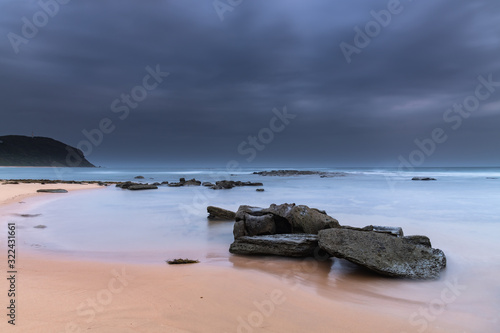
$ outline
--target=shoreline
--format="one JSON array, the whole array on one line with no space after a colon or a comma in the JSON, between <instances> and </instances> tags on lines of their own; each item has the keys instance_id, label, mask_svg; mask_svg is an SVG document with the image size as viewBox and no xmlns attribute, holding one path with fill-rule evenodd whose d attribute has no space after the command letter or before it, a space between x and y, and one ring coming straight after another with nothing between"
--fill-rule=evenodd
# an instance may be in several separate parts
<instances>
[{"instance_id":1,"label":"shoreline","mask_svg":"<svg viewBox=\"0 0 500 333\"><path fill-rule=\"evenodd\" d=\"M311 263L301 260L287 262L256 257L229 256L230 267L203 263L188 265L133 264L120 262L103 262L86 259L65 258L62 254L40 254L19 242L20 250L17 262L19 271L17 328L27 332L78 332L91 329L97 332L294 332L312 331L317 332L417 332L419 327L411 324L408 316L419 307L414 304L383 297L377 297L377 304L366 303L365 294L373 293L369 284L378 283L369 276L353 274L344 279L330 275L330 267L312 269ZM55 196L72 194L46 194L36 193L37 188L65 188L71 191L102 188L101 186L57 184L46 185L34 184L0 185L0 195L10 189L9 194L0 196L0 207L12 213L21 210L14 202L28 198L38 203ZM462 328L453 322L458 313L450 312L430 324L424 332L456 332ZM0 214L0 226L5 229L8 213ZM391 279L378 279L384 288L390 288ZM2 279L0 290L8 291L7 280ZM324 281L314 286L308 283L311 278ZM4 318L0 327L11 327ZM359 290L359 283L365 283L367 290ZM1 304L7 304L8 300L5 292ZM7 271L5 259L0 266ZM30 202L20 208L26 210Z\"/></svg>"}]
</instances>

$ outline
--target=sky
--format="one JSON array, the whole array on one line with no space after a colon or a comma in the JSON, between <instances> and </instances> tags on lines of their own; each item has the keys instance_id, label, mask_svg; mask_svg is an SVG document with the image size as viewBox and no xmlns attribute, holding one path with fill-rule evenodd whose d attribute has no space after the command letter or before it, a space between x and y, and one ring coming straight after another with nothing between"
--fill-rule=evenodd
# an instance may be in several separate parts
<instances>
[{"instance_id":1,"label":"sky","mask_svg":"<svg viewBox=\"0 0 500 333\"><path fill-rule=\"evenodd\" d=\"M51 137L81 149L93 164L105 166L174 165L222 166L230 162L245 166L408 166L500 166L500 2L496 0L384 0L222 0L144 1L74 0L0 1L0 135L30 135Z\"/></svg>"}]
</instances>

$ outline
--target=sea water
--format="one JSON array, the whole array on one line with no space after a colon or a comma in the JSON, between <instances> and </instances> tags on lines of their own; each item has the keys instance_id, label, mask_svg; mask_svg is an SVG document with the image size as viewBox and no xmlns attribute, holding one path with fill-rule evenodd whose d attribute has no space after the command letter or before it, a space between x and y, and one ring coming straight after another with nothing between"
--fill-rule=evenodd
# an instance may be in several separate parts
<instances>
[{"instance_id":1,"label":"sea water","mask_svg":"<svg viewBox=\"0 0 500 333\"><path fill-rule=\"evenodd\" d=\"M96 255L103 258L119 255L136 260L154 261L169 254L193 253L205 258L215 248L226 248L232 240L232 223L207 221L206 207L212 205L236 211L241 204L266 207L271 204L293 203L306 205L323 210L343 224L355 226L376 225L402 226L407 234L427 234L436 246L443 248L457 243L457 233L466 238L469 244L478 244L474 252L481 255L491 247L499 249L493 236L500 230L500 168L428 168L402 172L396 169L351 168L347 169L312 169L318 171L341 172L340 176L322 178L318 175L285 176L259 176L252 172L266 169L241 169L236 172L223 169L122 169L82 168L66 169L63 173L52 168L0 168L0 179L44 179L159 182L195 178L199 180L213 182L223 179L262 182L265 192L256 192L256 187L238 187L228 190L215 190L198 186L178 187L160 186L158 190L142 191L129 191L111 186L105 189L79 192L68 195L52 195L50 204L35 206L30 214L41 214L33 218L11 217L26 228L25 241L40 250L62 251L79 255ZM435 177L437 181L411 181L413 176ZM34 229L34 225L45 225L46 229ZM133 179L139 175L145 179ZM148 255L141 259L141 253Z\"/></svg>"},{"instance_id":2,"label":"sea water","mask_svg":"<svg viewBox=\"0 0 500 333\"><path fill-rule=\"evenodd\" d=\"M500 288L498 284L500 268L500 168L426 168L404 171L393 169L372 168L314 169L318 171L343 172L342 176L322 178L318 175L276 177L255 175L254 171L270 170L263 168L244 169L230 172L223 169L68 169L58 175L52 168L0 168L0 179L36 178L74 180L173 182L182 177L214 182L223 179L262 182L265 192L256 192L256 187L238 187L228 190L213 190L202 186L176 187L160 186L158 190L130 191L111 186L101 189L64 194L47 194L40 198L27 199L30 205L19 205L19 213L37 215L29 218L13 215L8 220L17 224L19 241L26 248L42 253L56 253L71 257L163 265L165 260L182 257L200 260L206 264L231 266L240 269L249 269L291 278L305 288L310 288L322 296L383 308L382 304L399 307L413 328L420 329L418 312L435 304L444 304L446 313L439 309L441 318L448 315L452 321L464 320L465 329L488 332L499 324ZM297 203L324 210L342 224L354 226L377 225L401 226L406 235L418 234L430 237L433 247L442 249L447 257L447 266L439 280L422 282L388 279L374 275L344 260L336 259L312 264L299 259L292 259L232 256L227 250L233 239L233 222L208 222L206 207L212 205L236 211L241 204L266 207L273 203ZM444 303L439 296L453 285L459 286L458 295L452 303ZM436 181L412 181L413 176L434 177ZM138 175L145 176L144 180L134 180ZM356 281L353 293L352 281ZM44 229L33 227L43 225Z\"/></svg>"}]
</instances>

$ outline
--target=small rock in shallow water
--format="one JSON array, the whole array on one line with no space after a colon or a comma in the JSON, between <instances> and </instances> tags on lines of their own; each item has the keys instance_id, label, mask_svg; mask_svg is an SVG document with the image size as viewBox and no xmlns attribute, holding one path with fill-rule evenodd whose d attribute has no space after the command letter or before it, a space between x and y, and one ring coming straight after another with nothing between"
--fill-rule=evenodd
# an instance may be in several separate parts
<instances>
[{"instance_id":1,"label":"small rock in shallow water","mask_svg":"<svg viewBox=\"0 0 500 333\"><path fill-rule=\"evenodd\" d=\"M198 260L184 259L173 259L175 260L171 260L167 261L167 263L172 265L173 264L188 264L199 263L199 261Z\"/></svg>"},{"instance_id":2,"label":"small rock in shallow water","mask_svg":"<svg viewBox=\"0 0 500 333\"><path fill-rule=\"evenodd\" d=\"M209 206L207 207L207 211L209 214L208 219L213 220L221 220L234 221L235 217L235 212L213 206Z\"/></svg>"},{"instance_id":3,"label":"small rock in shallow water","mask_svg":"<svg viewBox=\"0 0 500 333\"><path fill-rule=\"evenodd\" d=\"M68 193L68 191L64 189L40 189L36 191L39 193Z\"/></svg>"}]
</instances>

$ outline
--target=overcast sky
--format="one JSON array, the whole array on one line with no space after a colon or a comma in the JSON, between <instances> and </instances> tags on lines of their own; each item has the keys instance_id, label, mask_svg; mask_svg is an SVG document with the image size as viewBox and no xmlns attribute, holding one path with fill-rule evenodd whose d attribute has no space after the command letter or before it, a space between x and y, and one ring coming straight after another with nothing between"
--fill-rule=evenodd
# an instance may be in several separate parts
<instances>
[{"instance_id":1,"label":"overcast sky","mask_svg":"<svg viewBox=\"0 0 500 333\"><path fill-rule=\"evenodd\" d=\"M15 134L51 137L82 149L93 164L107 166L147 163L223 165L231 159L248 166L276 165L293 166L396 166L404 161L414 166L455 165L500 165L500 2L496 0L420 0L416 1L332 0L268 0L90 1L44 0L40 1L0 0L0 135Z\"/></svg>"}]
</instances>

